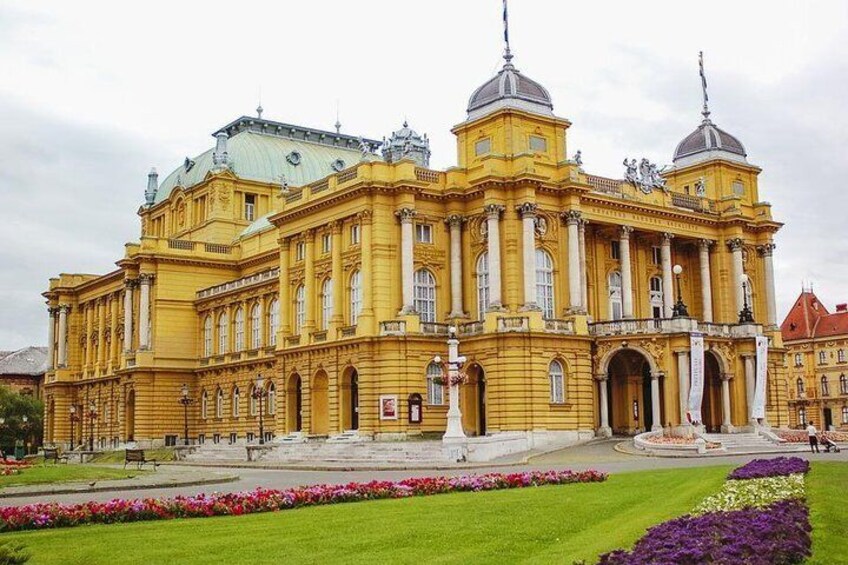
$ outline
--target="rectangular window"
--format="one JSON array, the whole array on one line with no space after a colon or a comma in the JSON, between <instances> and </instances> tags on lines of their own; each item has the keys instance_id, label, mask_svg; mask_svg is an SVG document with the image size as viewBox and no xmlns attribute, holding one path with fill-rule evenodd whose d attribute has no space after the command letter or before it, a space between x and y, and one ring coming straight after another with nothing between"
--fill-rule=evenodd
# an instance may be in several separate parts
<instances>
[{"instance_id":1,"label":"rectangular window","mask_svg":"<svg viewBox=\"0 0 848 565\"><path fill-rule=\"evenodd\" d=\"M619 260L620 258L620 241L611 241L610 252L612 259Z\"/></svg>"},{"instance_id":2,"label":"rectangular window","mask_svg":"<svg viewBox=\"0 0 848 565\"><path fill-rule=\"evenodd\" d=\"M741 180L735 180L732 185L732 189L734 196L743 197L745 193L744 185Z\"/></svg>"},{"instance_id":3,"label":"rectangular window","mask_svg":"<svg viewBox=\"0 0 848 565\"><path fill-rule=\"evenodd\" d=\"M205 444L205 438L206 440L205 434L202 433L198 435L198 443L202 445Z\"/></svg>"},{"instance_id":4,"label":"rectangular window","mask_svg":"<svg viewBox=\"0 0 848 565\"><path fill-rule=\"evenodd\" d=\"M296 261L303 261L305 257L305 243L303 242L298 242L296 245Z\"/></svg>"},{"instance_id":5,"label":"rectangular window","mask_svg":"<svg viewBox=\"0 0 848 565\"><path fill-rule=\"evenodd\" d=\"M803 365L802 360L802 356L800 353L796 353L794 357L795 361L795 365L796 367L800 367Z\"/></svg>"},{"instance_id":6,"label":"rectangular window","mask_svg":"<svg viewBox=\"0 0 848 565\"><path fill-rule=\"evenodd\" d=\"M360 226L357 224L351 226L350 235L351 245L358 245L360 242Z\"/></svg>"},{"instance_id":7,"label":"rectangular window","mask_svg":"<svg viewBox=\"0 0 848 565\"><path fill-rule=\"evenodd\" d=\"M246 435L248 444L249 443L253 443L255 439L255 434L252 432L248 432Z\"/></svg>"},{"instance_id":8,"label":"rectangular window","mask_svg":"<svg viewBox=\"0 0 848 565\"><path fill-rule=\"evenodd\" d=\"M690 195L691 194L690 189L690 185L685 185L684 188L684 192L686 195Z\"/></svg>"},{"instance_id":9,"label":"rectangular window","mask_svg":"<svg viewBox=\"0 0 848 565\"><path fill-rule=\"evenodd\" d=\"M433 243L432 236L432 226L429 224L416 224L416 242L421 243L429 244Z\"/></svg>"},{"instance_id":10,"label":"rectangular window","mask_svg":"<svg viewBox=\"0 0 848 565\"><path fill-rule=\"evenodd\" d=\"M837 358L839 363L845 363L845 354L844 350L840 349L837 353Z\"/></svg>"},{"instance_id":11,"label":"rectangular window","mask_svg":"<svg viewBox=\"0 0 848 565\"><path fill-rule=\"evenodd\" d=\"M330 253L332 245L332 239L331 234L322 234L322 253L325 254Z\"/></svg>"},{"instance_id":12,"label":"rectangular window","mask_svg":"<svg viewBox=\"0 0 848 565\"><path fill-rule=\"evenodd\" d=\"M165 441L165 446L168 447L172 447L176 446L177 442L177 436L175 435L165 435L164 439Z\"/></svg>"},{"instance_id":13,"label":"rectangular window","mask_svg":"<svg viewBox=\"0 0 848 565\"><path fill-rule=\"evenodd\" d=\"M475 155L480 156L491 152L491 138L487 138L477 141L475 144Z\"/></svg>"},{"instance_id":14,"label":"rectangular window","mask_svg":"<svg viewBox=\"0 0 848 565\"><path fill-rule=\"evenodd\" d=\"M820 351L819 354L819 364L826 364L826 352L822 351Z\"/></svg>"},{"instance_id":15,"label":"rectangular window","mask_svg":"<svg viewBox=\"0 0 848 565\"><path fill-rule=\"evenodd\" d=\"M244 216L246 220L251 222L255 220L255 213L256 195L252 194L244 194Z\"/></svg>"},{"instance_id":16,"label":"rectangular window","mask_svg":"<svg viewBox=\"0 0 848 565\"><path fill-rule=\"evenodd\" d=\"M229 434L229 442L230 444L234 444L237 443L237 433L233 432Z\"/></svg>"},{"instance_id":17,"label":"rectangular window","mask_svg":"<svg viewBox=\"0 0 848 565\"><path fill-rule=\"evenodd\" d=\"M531 135L529 138L529 149L534 152L547 152L547 142L545 138L540 136Z\"/></svg>"},{"instance_id":18,"label":"rectangular window","mask_svg":"<svg viewBox=\"0 0 848 565\"><path fill-rule=\"evenodd\" d=\"M221 439L221 435L219 433L215 433L214 435L213 433L213 443L215 444L219 444Z\"/></svg>"},{"instance_id":19,"label":"rectangular window","mask_svg":"<svg viewBox=\"0 0 848 565\"><path fill-rule=\"evenodd\" d=\"M654 265L661 265L662 259L662 255L660 246L652 246L652 261Z\"/></svg>"},{"instance_id":20,"label":"rectangular window","mask_svg":"<svg viewBox=\"0 0 848 565\"><path fill-rule=\"evenodd\" d=\"M264 438L266 443L269 443L273 441L274 437L273 432L267 431L269 432L265 432L265 434Z\"/></svg>"}]
</instances>

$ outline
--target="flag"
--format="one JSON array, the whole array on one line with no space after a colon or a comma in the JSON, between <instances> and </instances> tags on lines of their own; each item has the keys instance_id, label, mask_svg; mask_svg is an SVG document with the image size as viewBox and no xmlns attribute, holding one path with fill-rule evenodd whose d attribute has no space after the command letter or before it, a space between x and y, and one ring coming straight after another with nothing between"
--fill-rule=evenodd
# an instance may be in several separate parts
<instances>
[{"instance_id":1,"label":"flag","mask_svg":"<svg viewBox=\"0 0 848 565\"><path fill-rule=\"evenodd\" d=\"M506 46L508 52L509 49L508 23L508 17L507 0L503 0L503 12L504 34L504 39Z\"/></svg>"},{"instance_id":2,"label":"flag","mask_svg":"<svg viewBox=\"0 0 848 565\"><path fill-rule=\"evenodd\" d=\"M702 88L705 105L708 101L707 88L707 83L704 70L703 59L703 53L702 50L699 54L699 70L702 83ZM506 0L503 1L506 2Z\"/></svg>"}]
</instances>

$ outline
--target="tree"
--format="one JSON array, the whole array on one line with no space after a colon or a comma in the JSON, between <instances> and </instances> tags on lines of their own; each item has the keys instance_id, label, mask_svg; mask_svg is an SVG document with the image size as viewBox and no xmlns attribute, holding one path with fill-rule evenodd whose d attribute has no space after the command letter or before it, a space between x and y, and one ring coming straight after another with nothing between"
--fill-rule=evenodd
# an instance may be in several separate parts
<instances>
[{"instance_id":1,"label":"tree","mask_svg":"<svg viewBox=\"0 0 848 565\"><path fill-rule=\"evenodd\" d=\"M22 440L27 444L40 444L43 432L44 402L30 395L23 395L13 391L5 385L0 385L0 415L4 420L0 428L0 446L6 454L10 453L15 444L15 440Z\"/></svg>"}]
</instances>

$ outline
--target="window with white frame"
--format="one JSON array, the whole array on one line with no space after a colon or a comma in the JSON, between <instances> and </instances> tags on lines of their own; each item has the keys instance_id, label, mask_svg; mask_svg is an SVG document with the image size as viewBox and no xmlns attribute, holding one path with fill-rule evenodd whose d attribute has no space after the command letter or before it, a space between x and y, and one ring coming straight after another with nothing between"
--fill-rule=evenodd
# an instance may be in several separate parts
<instances>
[{"instance_id":1,"label":"window with white frame","mask_svg":"<svg viewBox=\"0 0 848 565\"><path fill-rule=\"evenodd\" d=\"M201 395L201 418L205 420L208 415L208 394L206 390L204 390Z\"/></svg>"},{"instance_id":2,"label":"window with white frame","mask_svg":"<svg viewBox=\"0 0 848 565\"><path fill-rule=\"evenodd\" d=\"M225 354L228 350L228 333L229 325L228 316L226 313L222 313L219 318L218 325L218 354Z\"/></svg>"},{"instance_id":3,"label":"window with white frame","mask_svg":"<svg viewBox=\"0 0 848 565\"><path fill-rule=\"evenodd\" d=\"M258 302L252 306L250 315L251 335L251 348L254 349L260 348L262 343L261 340L261 308Z\"/></svg>"},{"instance_id":4,"label":"window with white frame","mask_svg":"<svg viewBox=\"0 0 848 565\"><path fill-rule=\"evenodd\" d=\"M421 322L436 322L436 287L435 278L429 270L425 269L420 269L415 272L413 280L414 294L414 308L419 314Z\"/></svg>"},{"instance_id":5,"label":"window with white frame","mask_svg":"<svg viewBox=\"0 0 848 565\"><path fill-rule=\"evenodd\" d=\"M554 318L555 313L554 302L553 262L551 257L544 249L536 249L536 255L535 259L536 267L536 284L537 302L542 311L544 318L550 319Z\"/></svg>"},{"instance_id":6,"label":"window with white frame","mask_svg":"<svg viewBox=\"0 0 848 565\"><path fill-rule=\"evenodd\" d=\"M476 271L477 279L477 299L478 319L483 320L489 305L490 297L489 274L489 269L488 252L482 252L477 261Z\"/></svg>"},{"instance_id":7,"label":"window with white frame","mask_svg":"<svg viewBox=\"0 0 848 565\"><path fill-rule=\"evenodd\" d=\"M803 379L799 377L796 381L796 385L797 395L799 398L803 398L805 395L805 387Z\"/></svg>"},{"instance_id":8,"label":"window with white frame","mask_svg":"<svg viewBox=\"0 0 848 565\"><path fill-rule=\"evenodd\" d=\"M837 361L840 363L845 363L845 353L843 349L839 349L837 352Z\"/></svg>"},{"instance_id":9,"label":"window with white frame","mask_svg":"<svg viewBox=\"0 0 848 565\"><path fill-rule=\"evenodd\" d=\"M297 242L295 249L295 257L296 261L303 261L305 257L305 242L299 241L301 242Z\"/></svg>"},{"instance_id":10,"label":"window with white frame","mask_svg":"<svg viewBox=\"0 0 848 565\"><path fill-rule=\"evenodd\" d=\"M420 223L416 225L416 241L419 243L429 244L433 243L432 232L432 225Z\"/></svg>"},{"instance_id":11,"label":"window with white frame","mask_svg":"<svg viewBox=\"0 0 848 565\"><path fill-rule=\"evenodd\" d=\"M426 372L427 386L427 402L431 405L444 405L444 385L443 380L444 376L442 367L434 362L428 364Z\"/></svg>"},{"instance_id":12,"label":"window with white frame","mask_svg":"<svg viewBox=\"0 0 848 565\"><path fill-rule=\"evenodd\" d=\"M271 416L275 415L276 409L276 386L272 381L268 386L266 411L267 415Z\"/></svg>"},{"instance_id":13,"label":"window with white frame","mask_svg":"<svg viewBox=\"0 0 848 565\"><path fill-rule=\"evenodd\" d=\"M244 216L246 220L251 222L255 220L255 213L256 195L252 194L244 194Z\"/></svg>"},{"instance_id":14,"label":"window with white frame","mask_svg":"<svg viewBox=\"0 0 848 565\"><path fill-rule=\"evenodd\" d=\"M234 336L235 340L234 351L242 351L244 348L244 312L240 306L236 311L234 319Z\"/></svg>"},{"instance_id":15,"label":"window with white frame","mask_svg":"<svg viewBox=\"0 0 848 565\"><path fill-rule=\"evenodd\" d=\"M223 390L219 388L217 391L216 396L215 414L216 418L222 418L223 416L224 395Z\"/></svg>"},{"instance_id":16,"label":"window with white frame","mask_svg":"<svg viewBox=\"0 0 848 565\"><path fill-rule=\"evenodd\" d=\"M797 352L794 356L795 366L800 368L803 364L802 359L802 354L798 353Z\"/></svg>"},{"instance_id":17,"label":"window with white frame","mask_svg":"<svg viewBox=\"0 0 848 565\"><path fill-rule=\"evenodd\" d=\"M662 255L660 246L652 246L651 250L652 252L652 265L661 265L662 261Z\"/></svg>"},{"instance_id":18,"label":"window with white frame","mask_svg":"<svg viewBox=\"0 0 848 565\"><path fill-rule=\"evenodd\" d=\"M269 305L268 318L269 324L268 344L271 346L276 346L278 327L279 329L279 302L275 297Z\"/></svg>"},{"instance_id":19,"label":"window with white frame","mask_svg":"<svg viewBox=\"0 0 848 565\"><path fill-rule=\"evenodd\" d=\"M238 418L240 414L240 390L238 386L234 386L232 393L232 415L234 418Z\"/></svg>"},{"instance_id":20,"label":"window with white frame","mask_svg":"<svg viewBox=\"0 0 848 565\"><path fill-rule=\"evenodd\" d=\"M304 285L299 285L296 291L295 306L295 334L300 336L305 320L305 289Z\"/></svg>"},{"instance_id":21,"label":"window with white frame","mask_svg":"<svg viewBox=\"0 0 848 565\"><path fill-rule=\"evenodd\" d=\"M798 416L799 424L804 425L805 425L807 421L806 418L806 410L803 408L799 408L798 411Z\"/></svg>"},{"instance_id":22,"label":"window with white frame","mask_svg":"<svg viewBox=\"0 0 848 565\"><path fill-rule=\"evenodd\" d=\"M844 424L848 424L848 406L843 406L841 411L842 413L842 423Z\"/></svg>"},{"instance_id":23,"label":"window with white frame","mask_svg":"<svg viewBox=\"0 0 848 565\"><path fill-rule=\"evenodd\" d=\"M326 233L322 235L322 253L327 254L331 252L332 246L332 237L330 233Z\"/></svg>"},{"instance_id":24,"label":"window with white frame","mask_svg":"<svg viewBox=\"0 0 848 565\"><path fill-rule=\"evenodd\" d=\"M249 414L251 417L258 415L257 402L258 404L257 393L258 390L255 384L251 386L249 398Z\"/></svg>"},{"instance_id":25,"label":"window with white frame","mask_svg":"<svg viewBox=\"0 0 848 565\"><path fill-rule=\"evenodd\" d=\"M322 330L328 330L330 322L333 316L333 282L331 278L327 278L322 285Z\"/></svg>"},{"instance_id":26,"label":"window with white frame","mask_svg":"<svg viewBox=\"0 0 848 565\"><path fill-rule=\"evenodd\" d=\"M840 394L843 395L848 395L848 377L847 377L843 374L844 375L840 375Z\"/></svg>"},{"instance_id":27,"label":"window with white frame","mask_svg":"<svg viewBox=\"0 0 848 565\"><path fill-rule=\"evenodd\" d=\"M565 378L564 369L562 363L557 360L553 360L549 365L550 399L551 404L563 404L565 401Z\"/></svg>"},{"instance_id":28,"label":"window with white frame","mask_svg":"<svg viewBox=\"0 0 848 565\"><path fill-rule=\"evenodd\" d=\"M826 352L824 351L820 351L819 354L819 364L826 364Z\"/></svg>"},{"instance_id":29,"label":"window with white frame","mask_svg":"<svg viewBox=\"0 0 848 565\"><path fill-rule=\"evenodd\" d=\"M609 315L612 320L620 320L623 316L623 304L622 299L623 295L622 288L622 278L620 272L614 271L608 276L609 308Z\"/></svg>"},{"instance_id":30,"label":"window with white frame","mask_svg":"<svg viewBox=\"0 0 848 565\"><path fill-rule=\"evenodd\" d=\"M204 340L204 357L210 357L213 353L213 323L211 315L207 315L204 322L204 328L203 332Z\"/></svg>"},{"instance_id":31,"label":"window with white frame","mask_svg":"<svg viewBox=\"0 0 848 565\"><path fill-rule=\"evenodd\" d=\"M350 229L350 239L351 245L358 245L360 242L360 224L353 224Z\"/></svg>"},{"instance_id":32,"label":"window with white frame","mask_svg":"<svg viewBox=\"0 0 848 565\"><path fill-rule=\"evenodd\" d=\"M649 300L651 308L651 314L654 319L663 318L663 289L662 280L659 276L650 277L649 284Z\"/></svg>"},{"instance_id":33,"label":"window with white frame","mask_svg":"<svg viewBox=\"0 0 848 565\"><path fill-rule=\"evenodd\" d=\"M620 242L616 240L610 241L610 255L612 259L616 260L620 260Z\"/></svg>"},{"instance_id":34,"label":"window with white frame","mask_svg":"<svg viewBox=\"0 0 848 565\"><path fill-rule=\"evenodd\" d=\"M350 280L350 321L351 325L356 325L362 308L361 277L361 273L357 270L352 273Z\"/></svg>"},{"instance_id":35,"label":"window with white frame","mask_svg":"<svg viewBox=\"0 0 848 565\"><path fill-rule=\"evenodd\" d=\"M828 380L826 376L822 376L821 379L821 395L824 397L829 396L829 385Z\"/></svg>"}]
</instances>

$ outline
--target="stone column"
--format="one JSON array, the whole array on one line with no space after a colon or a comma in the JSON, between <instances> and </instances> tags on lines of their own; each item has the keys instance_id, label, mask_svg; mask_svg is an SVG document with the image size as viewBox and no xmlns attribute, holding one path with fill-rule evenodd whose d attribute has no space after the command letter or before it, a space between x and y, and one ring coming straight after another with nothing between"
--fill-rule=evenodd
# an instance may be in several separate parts
<instances>
[{"instance_id":1,"label":"stone column","mask_svg":"<svg viewBox=\"0 0 848 565\"><path fill-rule=\"evenodd\" d=\"M677 353L679 387L680 421L681 425L686 425L688 422L687 414L688 412L690 385L690 359L688 351L681 351Z\"/></svg>"},{"instance_id":2,"label":"stone column","mask_svg":"<svg viewBox=\"0 0 848 565\"><path fill-rule=\"evenodd\" d=\"M773 258L773 252L776 246L772 243L768 243L758 247L759 254L763 257L765 282L765 291L767 311L767 326L776 326L776 303Z\"/></svg>"},{"instance_id":3,"label":"stone column","mask_svg":"<svg viewBox=\"0 0 848 565\"><path fill-rule=\"evenodd\" d=\"M588 294L587 283L588 277L586 259L585 236L587 221L582 219L578 225L579 243L580 282L581 292L581 299L580 301L583 313L588 313Z\"/></svg>"},{"instance_id":4,"label":"stone column","mask_svg":"<svg viewBox=\"0 0 848 565\"><path fill-rule=\"evenodd\" d=\"M414 303L414 287L413 283L414 269L414 259L413 224L416 213L416 211L410 208L403 208L395 213L399 217L401 225L401 254L402 304L400 315L407 315L415 312Z\"/></svg>"},{"instance_id":5,"label":"stone column","mask_svg":"<svg viewBox=\"0 0 848 565\"><path fill-rule=\"evenodd\" d=\"M93 362L93 345L92 341L93 327L93 307L91 302L87 302L82 311L84 315L85 349L85 357L83 360L83 364L88 368Z\"/></svg>"},{"instance_id":6,"label":"stone column","mask_svg":"<svg viewBox=\"0 0 848 565\"><path fill-rule=\"evenodd\" d=\"M742 256L743 242L742 238L735 238L728 241L727 244L732 254L732 268L731 272L732 280L732 287L734 290L735 302L734 306L735 310L735 315L732 321L735 322L738 317L739 313L743 308L744 300L744 290L740 280L743 273L743 258Z\"/></svg>"},{"instance_id":7,"label":"stone column","mask_svg":"<svg viewBox=\"0 0 848 565\"><path fill-rule=\"evenodd\" d=\"M58 308L54 307L49 307L48 310L49 319L48 330L48 365L47 370L50 371L55 369L55 319Z\"/></svg>"},{"instance_id":8,"label":"stone column","mask_svg":"<svg viewBox=\"0 0 848 565\"><path fill-rule=\"evenodd\" d=\"M291 243L289 239L285 238L279 238L278 241L280 247L279 256L279 287L278 292L279 318L279 332L283 340L291 335L291 322L289 314L291 309L290 268L290 255ZM270 345L271 335L262 340L264 345ZM283 347L285 343L277 342L278 347ZM262 317L264 318L264 308Z\"/></svg>"},{"instance_id":9,"label":"stone column","mask_svg":"<svg viewBox=\"0 0 848 565\"><path fill-rule=\"evenodd\" d=\"M332 232L331 251L332 262L333 306L333 314L330 324L331 328L334 332L343 325L344 303L344 291L345 285L343 279L342 252L342 223L339 221L334 221L331 227ZM336 335L331 332L332 338Z\"/></svg>"},{"instance_id":10,"label":"stone column","mask_svg":"<svg viewBox=\"0 0 848 565\"><path fill-rule=\"evenodd\" d=\"M712 293L711 288L711 279L710 266L709 249L713 242L702 238L699 242L700 276L702 295L703 322L713 323Z\"/></svg>"},{"instance_id":11,"label":"stone column","mask_svg":"<svg viewBox=\"0 0 848 565\"><path fill-rule=\"evenodd\" d=\"M68 358L67 353L67 343L68 339L67 328L67 317L71 307L67 305L60 305L59 308L58 335L58 367L63 368L67 367L67 362Z\"/></svg>"},{"instance_id":12,"label":"stone column","mask_svg":"<svg viewBox=\"0 0 848 565\"><path fill-rule=\"evenodd\" d=\"M516 208L522 220L522 246L523 268L524 302L521 310L538 310L539 308L537 299L535 265L535 225L537 205L531 202L525 202Z\"/></svg>"},{"instance_id":13,"label":"stone column","mask_svg":"<svg viewBox=\"0 0 848 565\"><path fill-rule=\"evenodd\" d=\"M752 354L742 354L744 369L746 389L747 417L749 424L755 427L758 425L757 420L752 416L753 402L756 384L755 367L756 355L752 353Z\"/></svg>"},{"instance_id":14,"label":"stone column","mask_svg":"<svg viewBox=\"0 0 848 565\"><path fill-rule=\"evenodd\" d=\"M489 264L489 288L490 292L489 301L489 310L502 310L501 260L500 246L499 223L500 216L504 209L504 205L490 204L484 207L487 217L487 248Z\"/></svg>"},{"instance_id":15,"label":"stone column","mask_svg":"<svg viewBox=\"0 0 848 565\"><path fill-rule=\"evenodd\" d=\"M129 352L133 350L133 337L132 333L133 329L133 289L136 285L137 281L133 279L126 279L125 283L124 302L123 306L124 314L124 351Z\"/></svg>"},{"instance_id":16,"label":"stone column","mask_svg":"<svg viewBox=\"0 0 848 565\"><path fill-rule=\"evenodd\" d=\"M663 293L663 318L671 318L673 314L674 294L672 273L671 240L674 236L669 233L663 233L661 243L661 261Z\"/></svg>"},{"instance_id":17,"label":"stone column","mask_svg":"<svg viewBox=\"0 0 848 565\"><path fill-rule=\"evenodd\" d=\"M113 364L118 356L118 342L119 340L118 325L119 310L118 305L118 294L113 292L110 302L110 315L111 319L110 334L110 344L108 356L110 365Z\"/></svg>"},{"instance_id":18,"label":"stone column","mask_svg":"<svg viewBox=\"0 0 848 565\"><path fill-rule=\"evenodd\" d=\"M579 226L581 218L581 212L574 210L570 210L564 213L564 216L567 227L567 245L568 255L567 260L568 272L570 312L578 312L583 309L581 281L582 262L580 258L580 243Z\"/></svg>"},{"instance_id":19,"label":"stone column","mask_svg":"<svg viewBox=\"0 0 848 565\"><path fill-rule=\"evenodd\" d=\"M462 297L462 248L461 243L462 224L466 221L463 217L457 214L452 214L446 219L450 232L450 251L451 311L448 317L456 318L465 316Z\"/></svg>"},{"instance_id":20,"label":"stone column","mask_svg":"<svg viewBox=\"0 0 848 565\"><path fill-rule=\"evenodd\" d=\"M152 284L154 276L151 274L139 274L140 294L139 319L139 350L145 350L150 349L150 288Z\"/></svg>"},{"instance_id":21,"label":"stone column","mask_svg":"<svg viewBox=\"0 0 848 565\"><path fill-rule=\"evenodd\" d=\"M305 240L304 273L304 322L301 334L307 337L301 341L301 344L309 343L309 335L315 330L316 322L315 310L316 286L314 260L315 238L316 234L315 230L309 229L304 232Z\"/></svg>"},{"instance_id":22,"label":"stone column","mask_svg":"<svg viewBox=\"0 0 848 565\"><path fill-rule=\"evenodd\" d=\"M365 210L359 215L361 226L361 255L362 309L356 325L361 328L363 332L367 334L374 332L373 281L373 256L372 249L373 215L371 210ZM358 336L360 330L357 330Z\"/></svg>"},{"instance_id":23,"label":"stone column","mask_svg":"<svg viewBox=\"0 0 848 565\"><path fill-rule=\"evenodd\" d=\"M609 437L612 435L612 431L609 425L609 417L607 391L607 382L608 376L605 374L598 374L595 378L599 385L600 419L600 426L598 430L598 435L602 437Z\"/></svg>"},{"instance_id":24,"label":"stone column","mask_svg":"<svg viewBox=\"0 0 848 565\"><path fill-rule=\"evenodd\" d=\"M623 318L630 319L634 318L633 311L633 304L632 281L630 253L630 236L634 229L629 226L622 226L620 237L620 257L622 281L622 298Z\"/></svg>"},{"instance_id":25,"label":"stone column","mask_svg":"<svg viewBox=\"0 0 848 565\"><path fill-rule=\"evenodd\" d=\"M730 382L731 376L732 375L726 374L721 376L722 400L722 424L721 429L722 433L732 433L733 429L731 422Z\"/></svg>"},{"instance_id":26,"label":"stone column","mask_svg":"<svg viewBox=\"0 0 848 565\"><path fill-rule=\"evenodd\" d=\"M97 299L98 325L98 348L96 362L101 365L102 370L105 366L108 357L108 354L106 321L107 299L105 296Z\"/></svg>"},{"instance_id":27,"label":"stone column","mask_svg":"<svg viewBox=\"0 0 848 565\"><path fill-rule=\"evenodd\" d=\"M651 373L651 389L652 411L652 424L651 431L658 431L663 429L661 418L660 393L659 386L659 379L663 376L662 373Z\"/></svg>"}]
</instances>

